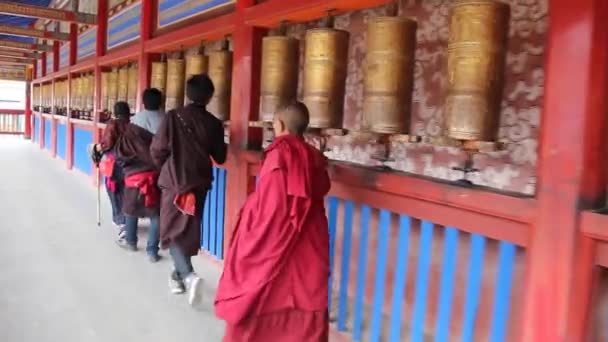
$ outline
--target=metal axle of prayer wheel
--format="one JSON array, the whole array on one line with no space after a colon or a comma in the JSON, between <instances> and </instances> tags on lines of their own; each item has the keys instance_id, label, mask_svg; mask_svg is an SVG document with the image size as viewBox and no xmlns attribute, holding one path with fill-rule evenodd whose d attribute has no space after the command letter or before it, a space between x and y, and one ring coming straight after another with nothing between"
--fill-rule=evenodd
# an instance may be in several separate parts
<instances>
[{"instance_id":1,"label":"metal axle of prayer wheel","mask_svg":"<svg viewBox=\"0 0 608 342\"><path fill-rule=\"evenodd\" d=\"M221 50L210 52L209 54L208 75L214 84L215 90L214 94L208 105L208 111L219 119L225 122L229 120L230 112L230 107L232 79L232 71L233 55L229 48L229 42L227 38L223 40Z\"/></svg>"},{"instance_id":2,"label":"metal axle of prayer wheel","mask_svg":"<svg viewBox=\"0 0 608 342\"><path fill-rule=\"evenodd\" d=\"M306 31L305 41L303 83L303 101L309 109L310 115L309 127L313 129L330 129L341 128L342 121L348 58L349 38L349 32L333 28L333 19L329 14L324 23L323 27Z\"/></svg>"},{"instance_id":3,"label":"metal axle of prayer wheel","mask_svg":"<svg viewBox=\"0 0 608 342\"><path fill-rule=\"evenodd\" d=\"M166 100L165 105L167 111L175 109L183 106L184 94L184 87L185 65L183 51L179 51L176 57L168 58L167 62L166 91Z\"/></svg>"},{"instance_id":4,"label":"metal axle of prayer wheel","mask_svg":"<svg viewBox=\"0 0 608 342\"><path fill-rule=\"evenodd\" d=\"M195 55L194 53L186 56L185 75L185 84L193 76L207 73L209 60L209 57L205 55L205 47L202 41ZM184 103L189 105L190 100L184 95Z\"/></svg>"},{"instance_id":5,"label":"metal axle of prayer wheel","mask_svg":"<svg viewBox=\"0 0 608 342\"><path fill-rule=\"evenodd\" d=\"M504 85L504 76L510 8L508 4L491 0L455 0L450 4L449 19L448 66L448 87L444 110L445 114L445 131L447 138L457 141L468 156L462 167L453 168L464 173L464 178L457 182L464 186L471 186L472 182L466 178L469 173L478 171L474 166L473 159L475 154L487 150L498 150L501 144L496 143L502 94Z\"/></svg>"}]
</instances>

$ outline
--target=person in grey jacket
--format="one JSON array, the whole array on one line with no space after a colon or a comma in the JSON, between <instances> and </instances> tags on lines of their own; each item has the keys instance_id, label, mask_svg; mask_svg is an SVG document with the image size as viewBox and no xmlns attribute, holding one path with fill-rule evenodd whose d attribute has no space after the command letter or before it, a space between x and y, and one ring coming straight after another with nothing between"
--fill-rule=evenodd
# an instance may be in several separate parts
<instances>
[{"instance_id":1,"label":"person in grey jacket","mask_svg":"<svg viewBox=\"0 0 608 342\"><path fill-rule=\"evenodd\" d=\"M142 97L144 106L144 110L139 112L132 117L131 122L132 123L148 131L155 135L164 116L164 114L161 108L163 97L163 95L161 91L155 88L149 88L143 91Z\"/></svg>"}]
</instances>

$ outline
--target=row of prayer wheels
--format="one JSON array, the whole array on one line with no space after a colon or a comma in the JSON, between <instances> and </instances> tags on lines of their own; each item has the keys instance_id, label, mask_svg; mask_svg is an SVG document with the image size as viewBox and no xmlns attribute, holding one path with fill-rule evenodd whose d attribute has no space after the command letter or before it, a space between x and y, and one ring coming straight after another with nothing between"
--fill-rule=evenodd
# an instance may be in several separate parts
<instances>
[{"instance_id":1,"label":"row of prayer wheels","mask_svg":"<svg viewBox=\"0 0 608 342\"><path fill-rule=\"evenodd\" d=\"M447 64L448 86L445 102L445 132L449 138L462 141L492 141L496 137L503 83L509 16L509 5L501 2L489 0L454 0L450 6ZM409 132L414 75L417 24L414 20L394 15L372 18L368 22L366 59L364 69L363 130L383 134L405 134ZM305 42L303 80L303 100L310 112L310 128L341 128L348 60L349 32L327 26L306 31ZM296 99L298 82L299 40L280 35L264 37L262 48L262 69L260 109L260 121L271 122L276 109Z\"/></svg>"},{"instance_id":2,"label":"row of prayer wheels","mask_svg":"<svg viewBox=\"0 0 608 342\"><path fill-rule=\"evenodd\" d=\"M101 73L101 108L102 112L112 112L115 103L121 101L127 102L132 112L135 111L138 95L138 69L137 64L131 63L127 65L119 67L115 67L110 71L105 71Z\"/></svg>"},{"instance_id":3,"label":"row of prayer wheels","mask_svg":"<svg viewBox=\"0 0 608 342\"><path fill-rule=\"evenodd\" d=\"M166 111L181 107L189 102L185 95L185 86L188 79L194 75L201 74L208 74L214 84L215 92L213 97L207 107L210 112L223 121L228 120L230 111L230 100L232 68L232 53L228 48L228 42L224 41L222 48L217 51L212 51L205 55L202 47L197 53L188 55L183 57L181 52L178 57L173 57L152 63L151 70L151 87L161 90L165 95L165 107Z\"/></svg>"},{"instance_id":4,"label":"row of prayer wheels","mask_svg":"<svg viewBox=\"0 0 608 342\"><path fill-rule=\"evenodd\" d=\"M54 97L55 99L54 104L55 110L55 114L62 115L67 115L68 99L68 92L69 82L66 80L59 81L54 81Z\"/></svg>"},{"instance_id":5,"label":"row of prayer wheels","mask_svg":"<svg viewBox=\"0 0 608 342\"><path fill-rule=\"evenodd\" d=\"M33 88L33 95L36 100L35 105L35 109L43 113L50 114L52 109L53 103L53 93L52 84L43 84L39 86Z\"/></svg>"}]
</instances>

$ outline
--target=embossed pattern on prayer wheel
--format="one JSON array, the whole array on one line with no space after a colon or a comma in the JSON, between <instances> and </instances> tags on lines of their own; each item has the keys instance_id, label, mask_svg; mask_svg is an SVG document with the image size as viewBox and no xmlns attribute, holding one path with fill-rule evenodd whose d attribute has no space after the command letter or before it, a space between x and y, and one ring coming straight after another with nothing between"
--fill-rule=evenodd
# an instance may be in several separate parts
<instances>
[{"instance_id":1,"label":"embossed pattern on prayer wheel","mask_svg":"<svg viewBox=\"0 0 608 342\"><path fill-rule=\"evenodd\" d=\"M410 111L414 77L413 70L415 61L416 33L417 25L415 21L406 18L394 17L377 17L370 20L368 25L367 48L365 67L363 114L363 128L368 129L373 132L387 134L409 133Z\"/></svg>"},{"instance_id":2,"label":"embossed pattern on prayer wheel","mask_svg":"<svg viewBox=\"0 0 608 342\"><path fill-rule=\"evenodd\" d=\"M232 68L232 52L225 50L211 52L209 55L209 67L208 74L214 85L215 89L214 95L209 104L208 103L208 111L219 119L224 121L229 119L230 111L230 98L231 90Z\"/></svg>"},{"instance_id":3,"label":"embossed pattern on prayer wheel","mask_svg":"<svg viewBox=\"0 0 608 342\"><path fill-rule=\"evenodd\" d=\"M277 109L296 99L297 95L298 75L298 66L299 58L298 54L299 46L299 42L297 39L283 36L272 36L263 38L262 49L261 84L260 110L259 114L262 121L271 122Z\"/></svg>"},{"instance_id":4,"label":"embossed pattern on prayer wheel","mask_svg":"<svg viewBox=\"0 0 608 342\"><path fill-rule=\"evenodd\" d=\"M503 86L509 17L509 8L507 4L495 1L469 1L454 1L450 7L448 53L448 90L445 106L446 133L451 139L465 140L492 141L496 139Z\"/></svg>"},{"instance_id":5,"label":"embossed pattern on prayer wheel","mask_svg":"<svg viewBox=\"0 0 608 342\"><path fill-rule=\"evenodd\" d=\"M119 69L118 73L117 92L117 101L124 101L126 102L128 98L128 68L124 67Z\"/></svg>"},{"instance_id":6,"label":"embossed pattern on prayer wheel","mask_svg":"<svg viewBox=\"0 0 608 342\"><path fill-rule=\"evenodd\" d=\"M101 98L100 109L103 111L108 110L108 103L109 95L108 91L109 81L110 72L102 72L101 75Z\"/></svg>"},{"instance_id":7,"label":"embossed pattern on prayer wheel","mask_svg":"<svg viewBox=\"0 0 608 342\"><path fill-rule=\"evenodd\" d=\"M128 72L127 98L127 101L131 110L131 112L135 112L136 110L138 86L138 69L136 64L134 64L129 67Z\"/></svg>"},{"instance_id":8,"label":"embossed pattern on prayer wheel","mask_svg":"<svg viewBox=\"0 0 608 342\"><path fill-rule=\"evenodd\" d=\"M310 29L306 33L305 63L304 67L303 100L310 112L310 119L309 128L339 128L342 123L342 119L347 68L349 33L345 31L327 28Z\"/></svg>"},{"instance_id":9,"label":"embossed pattern on prayer wheel","mask_svg":"<svg viewBox=\"0 0 608 342\"><path fill-rule=\"evenodd\" d=\"M166 86L167 66L165 62L153 62L151 66L151 87L160 90L164 95L166 90Z\"/></svg>"},{"instance_id":10,"label":"embossed pattern on prayer wheel","mask_svg":"<svg viewBox=\"0 0 608 342\"><path fill-rule=\"evenodd\" d=\"M115 68L113 71L109 73L108 78L108 102L107 104L109 112L113 112L114 110L114 105L117 101L118 85L118 72Z\"/></svg>"},{"instance_id":11,"label":"embossed pattern on prayer wheel","mask_svg":"<svg viewBox=\"0 0 608 342\"><path fill-rule=\"evenodd\" d=\"M171 58L167 60L166 105L166 111L171 110L182 106L184 98L184 86L185 64L184 59Z\"/></svg>"},{"instance_id":12,"label":"embossed pattern on prayer wheel","mask_svg":"<svg viewBox=\"0 0 608 342\"><path fill-rule=\"evenodd\" d=\"M40 87L36 85L35 84L32 88L32 105L35 107L39 106L40 100Z\"/></svg>"},{"instance_id":13,"label":"embossed pattern on prayer wheel","mask_svg":"<svg viewBox=\"0 0 608 342\"><path fill-rule=\"evenodd\" d=\"M199 75L207 72L208 66L208 57L205 55L199 54L190 55L186 56L185 76L184 83L184 88L186 82L194 75ZM190 103L186 96L184 99L185 103Z\"/></svg>"}]
</instances>

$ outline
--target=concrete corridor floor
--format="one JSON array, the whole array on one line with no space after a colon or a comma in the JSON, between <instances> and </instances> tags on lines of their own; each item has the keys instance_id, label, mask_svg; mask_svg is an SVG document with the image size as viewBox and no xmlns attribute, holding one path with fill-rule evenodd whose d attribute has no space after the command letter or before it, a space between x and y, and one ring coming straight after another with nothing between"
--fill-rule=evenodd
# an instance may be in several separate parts
<instances>
[{"instance_id":1,"label":"concrete corridor floor","mask_svg":"<svg viewBox=\"0 0 608 342\"><path fill-rule=\"evenodd\" d=\"M145 237L139 240L140 252L130 253L119 249L114 242L116 232L111 225L107 195L102 191L103 224L99 229L96 225L96 191L89 178L75 171L66 170L64 161L56 159L30 142L15 138L0 138L0 342L212 342L221 341L224 324L215 318L208 304L206 310L196 312L188 306L185 296L175 296L168 293L167 281L171 266L167 252L162 252L164 259L158 264L149 264L142 249L145 243ZM197 262L195 268L206 281L208 300L219 277L219 267L210 263Z\"/></svg>"}]
</instances>

